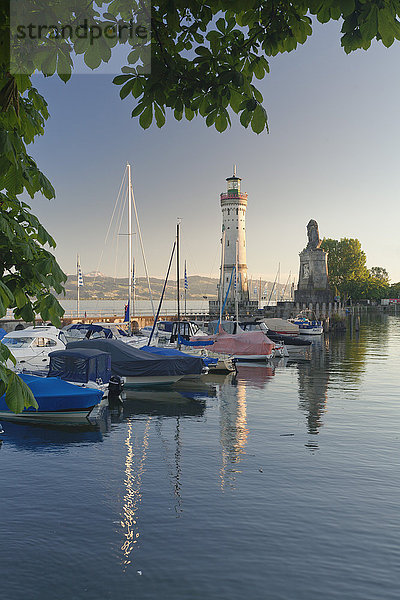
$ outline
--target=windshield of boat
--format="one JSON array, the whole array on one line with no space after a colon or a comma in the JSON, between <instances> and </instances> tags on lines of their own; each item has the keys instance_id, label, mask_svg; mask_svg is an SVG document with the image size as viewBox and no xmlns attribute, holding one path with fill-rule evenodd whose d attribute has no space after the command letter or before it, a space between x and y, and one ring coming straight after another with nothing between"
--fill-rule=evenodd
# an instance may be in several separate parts
<instances>
[{"instance_id":1,"label":"windshield of boat","mask_svg":"<svg viewBox=\"0 0 400 600\"><path fill-rule=\"evenodd\" d=\"M30 346L35 339L34 337L7 337L7 336L3 338L2 342L7 346L14 347L12 348L17 348L30 347Z\"/></svg>"}]
</instances>

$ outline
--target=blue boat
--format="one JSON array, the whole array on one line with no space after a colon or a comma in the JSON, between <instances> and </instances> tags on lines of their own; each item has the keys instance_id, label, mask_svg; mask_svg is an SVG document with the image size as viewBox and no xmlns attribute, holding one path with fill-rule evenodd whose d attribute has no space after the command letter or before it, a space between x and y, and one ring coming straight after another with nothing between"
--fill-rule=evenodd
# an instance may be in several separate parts
<instances>
[{"instance_id":1,"label":"blue boat","mask_svg":"<svg viewBox=\"0 0 400 600\"><path fill-rule=\"evenodd\" d=\"M37 410L31 407L25 409L19 414L12 413L6 404L4 395L0 397L0 418L14 421L57 422L78 423L87 421L90 414L95 406L101 402L103 395L103 391L86 387L75 385L54 377L41 377L33 375L22 374L18 375L30 388L39 406Z\"/></svg>"}]
</instances>

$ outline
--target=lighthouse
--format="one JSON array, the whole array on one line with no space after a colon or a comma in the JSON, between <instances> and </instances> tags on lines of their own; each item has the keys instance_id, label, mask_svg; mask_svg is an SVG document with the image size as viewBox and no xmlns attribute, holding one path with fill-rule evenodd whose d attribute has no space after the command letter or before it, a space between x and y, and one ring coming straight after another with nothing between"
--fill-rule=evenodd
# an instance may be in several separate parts
<instances>
[{"instance_id":1,"label":"lighthouse","mask_svg":"<svg viewBox=\"0 0 400 600\"><path fill-rule=\"evenodd\" d=\"M220 201L222 213L222 220L223 266L221 273L220 290L222 287L222 299L225 299L229 287L227 300L228 304L235 301L235 295L237 292L237 301L240 303L249 302L249 297L247 275L246 246L246 226L245 222L248 197L246 193L241 192L241 178L236 175L236 164L233 169L233 175L227 178L227 191L220 194ZM237 265L237 271L236 276L233 272Z\"/></svg>"}]
</instances>

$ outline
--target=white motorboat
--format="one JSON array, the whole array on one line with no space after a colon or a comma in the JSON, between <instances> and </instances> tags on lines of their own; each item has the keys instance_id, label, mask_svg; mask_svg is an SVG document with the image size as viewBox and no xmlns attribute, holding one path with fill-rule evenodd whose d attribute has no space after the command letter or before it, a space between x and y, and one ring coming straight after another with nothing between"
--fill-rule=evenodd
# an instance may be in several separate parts
<instances>
[{"instance_id":1,"label":"white motorboat","mask_svg":"<svg viewBox=\"0 0 400 600\"><path fill-rule=\"evenodd\" d=\"M116 323L103 323L97 322L95 323L82 323L70 324L63 328L68 342L77 341L87 339L115 339L123 342L138 348L147 342L147 337L143 335L129 335L121 325Z\"/></svg>"},{"instance_id":2,"label":"white motorboat","mask_svg":"<svg viewBox=\"0 0 400 600\"><path fill-rule=\"evenodd\" d=\"M316 320L311 320L301 314L294 318L289 320L299 327L299 331L300 335L319 335L323 334L323 325L322 321Z\"/></svg>"},{"instance_id":3,"label":"white motorboat","mask_svg":"<svg viewBox=\"0 0 400 600\"><path fill-rule=\"evenodd\" d=\"M51 325L44 325L40 326L31 326L21 330L17 330L6 334L1 342L6 345L16 360L16 366L9 360L7 366L15 370L19 371L26 369L33 371L40 370L47 370L50 361L49 354L54 351L58 350L62 350L66 348L66 338L64 332Z\"/></svg>"}]
</instances>

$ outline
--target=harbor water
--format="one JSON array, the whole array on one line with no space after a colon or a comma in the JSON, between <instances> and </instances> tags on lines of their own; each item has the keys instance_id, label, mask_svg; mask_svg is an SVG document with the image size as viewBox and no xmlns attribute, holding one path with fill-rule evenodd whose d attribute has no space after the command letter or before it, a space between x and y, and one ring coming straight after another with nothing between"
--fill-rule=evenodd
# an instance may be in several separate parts
<instances>
[{"instance_id":1,"label":"harbor water","mask_svg":"<svg viewBox=\"0 0 400 600\"><path fill-rule=\"evenodd\" d=\"M121 412L114 407L97 426L78 428L21 425L5 422L0 451L1 481L0 561L1 567L1 596L7 600L119 600L131 598L138 600L261 600L398 600L399 588L400 536L400 409L399 404L400 318L380 315L363 319L359 332L350 326L345 334L317 338L310 360L288 361L284 359L271 366L239 366L237 376L216 376L196 384L178 384L169 390L129 393Z\"/></svg>"}]
</instances>

